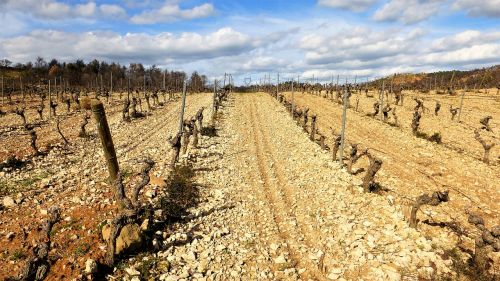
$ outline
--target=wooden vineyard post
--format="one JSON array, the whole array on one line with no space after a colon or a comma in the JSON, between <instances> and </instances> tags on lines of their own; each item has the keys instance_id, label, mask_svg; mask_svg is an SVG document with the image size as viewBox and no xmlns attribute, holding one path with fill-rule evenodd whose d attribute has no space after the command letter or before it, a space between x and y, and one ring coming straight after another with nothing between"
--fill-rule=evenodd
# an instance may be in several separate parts
<instances>
[{"instance_id":1,"label":"wooden vineyard post","mask_svg":"<svg viewBox=\"0 0 500 281\"><path fill-rule=\"evenodd\" d=\"M217 82L216 78L214 81L213 95L212 102L212 113L211 120L212 126L215 126L215 110L216 104L215 106L216 100Z\"/></svg>"},{"instance_id":2,"label":"wooden vineyard post","mask_svg":"<svg viewBox=\"0 0 500 281\"><path fill-rule=\"evenodd\" d=\"M179 133L182 133L183 131L183 118L185 109L186 93L186 81L184 80L183 84L182 101L180 114L179 121Z\"/></svg>"},{"instance_id":3,"label":"wooden vineyard post","mask_svg":"<svg viewBox=\"0 0 500 281\"><path fill-rule=\"evenodd\" d=\"M335 89L336 93L338 92L339 79L339 75L338 73L337 77Z\"/></svg>"},{"instance_id":4,"label":"wooden vineyard post","mask_svg":"<svg viewBox=\"0 0 500 281\"><path fill-rule=\"evenodd\" d=\"M129 71L127 86L127 100L130 101L130 89L131 91L130 86L130 73Z\"/></svg>"},{"instance_id":5,"label":"wooden vineyard post","mask_svg":"<svg viewBox=\"0 0 500 281\"><path fill-rule=\"evenodd\" d=\"M5 104L4 89L4 77L2 74L1 79L1 88L2 100L2 104Z\"/></svg>"},{"instance_id":6,"label":"wooden vineyard post","mask_svg":"<svg viewBox=\"0 0 500 281\"><path fill-rule=\"evenodd\" d=\"M98 100L94 100L91 104L91 108L97 125L97 129L101 142L103 149L104 154L107 164L109 174L109 178L111 182L115 182L119 171L119 168L116 154L112 138L108 124L103 103Z\"/></svg>"},{"instance_id":7,"label":"wooden vineyard post","mask_svg":"<svg viewBox=\"0 0 500 281\"><path fill-rule=\"evenodd\" d=\"M464 97L466 93L467 89L467 87L466 85L463 93L461 97L460 106L458 114L458 122L460 122L461 115L463 106Z\"/></svg>"},{"instance_id":8,"label":"wooden vineyard post","mask_svg":"<svg viewBox=\"0 0 500 281\"><path fill-rule=\"evenodd\" d=\"M331 97L332 101L334 99L333 88L334 79L334 75L332 75L331 78L331 82L329 88L329 89L331 92Z\"/></svg>"},{"instance_id":9,"label":"wooden vineyard post","mask_svg":"<svg viewBox=\"0 0 500 281\"><path fill-rule=\"evenodd\" d=\"M51 103L52 105L51 98L51 82L49 78L48 82L49 82L48 87L48 91L49 97L48 102L49 104L48 103L49 115L49 120L51 117Z\"/></svg>"},{"instance_id":10,"label":"wooden vineyard post","mask_svg":"<svg viewBox=\"0 0 500 281\"><path fill-rule=\"evenodd\" d=\"M291 85L291 103L292 119L294 119L295 108L294 99L294 82L292 78Z\"/></svg>"},{"instance_id":11,"label":"wooden vineyard post","mask_svg":"<svg viewBox=\"0 0 500 281\"><path fill-rule=\"evenodd\" d=\"M486 72L485 72L481 80L478 91L480 91L482 87L486 76Z\"/></svg>"},{"instance_id":12,"label":"wooden vineyard post","mask_svg":"<svg viewBox=\"0 0 500 281\"><path fill-rule=\"evenodd\" d=\"M450 86L448 87L452 90L450 91L453 91L453 82L455 75L455 71L453 71L452 76L450 82Z\"/></svg>"},{"instance_id":13,"label":"wooden vineyard post","mask_svg":"<svg viewBox=\"0 0 500 281\"><path fill-rule=\"evenodd\" d=\"M384 117L383 115L384 99L385 82L385 81L384 79L382 83L381 98L380 96L381 102L379 107L380 109L380 118L382 121Z\"/></svg>"},{"instance_id":14,"label":"wooden vineyard post","mask_svg":"<svg viewBox=\"0 0 500 281\"><path fill-rule=\"evenodd\" d=\"M111 100L112 100L113 88L113 75L111 71L110 76L110 91L109 95Z\"/></svg>"},{"instance_id":15,"label":"wooden vineyard post","mask_svg":"<svg viewBox=\"0 0 500 281\"><path fill-rule=\"evenodd\" d=\"M297 82L297 86L299 90L300 88L300 75L298 75Z\"/></svg>"},{"instance_id":16,"label":"wooden vineyard post","mask_svg":"<svg viewBox=\"0 0 500 281\"><path fill-rule=\"evenodd\" d=\"M26 103L25 98L25 96L23 88L22 78L21 76L19 77L20 83L20 87L22 95L23 102Z\"/></svg>"},{"instance_id":17,"label":"wooden vineyard post","mask_svg":"<svg viewBox=\"0 0 500 281\"><path fill-rule=\"evenodd\" d=\"M277 90L276 97L278 100L279 92L279 72L277 75Z\"/></svg>"},{"instance_id":18,"label":"wooden vineyard post","mask_svg":"<svg viewBox=\"0 0 500 281\"><path fill-rule=\"evenodd\" d=\"M229 93L232 93L233 81L232 74L228 74L230 75L230 85L229 83L230 88Z\"/></svg>"},{"instance_id":19,"label":"wooden vineyard post","mask_svg":"<svg viewBox=\"0 0 500 281\"><path fill-rule=\"evenodd\" d=\"M343 155L345 143L345 137L346 121L346 117L348 105L348 98L347 83L347 79L346 77L346 82L344 88L343 108L342 117L341 137L341 144L339 156L338 160L343 166Z\"/></svg>"},{"instance_id":20,"label":"wooden vineyard post","mask_svg":"<svg viewBox=\"0 0 500 281\"><path fill-rule=\"evenodd\" d=\"M315 76L313 73L312 82L312 93L314 96L315 92Z\"/></svg>"},{"instance_id":21,"label":"wooden vineyard post","mask_svg":"<svg viewBox=\"0 0 500 281\"><path fill-rule=\"evenodd\" d=\"M368 93L368 89L369 79L367 76L367 78L366 81L367 79L365 86L365 93L367 94Z\"/></svg>"},{"instance_id":22,"label":"wooden vineyard post","mask_svg":"<svg viewBox=\"0 0 500 281\"><path fill-rule=\"evenodd\" d=\"M353 88L353 93L356 93L357 87L357 83L356 85L357 81L357 75L355 75L355 78Z\"/></svg>"},{"instance_id":23,"label":"wooden vineyard post","mask_svg":"<svg viewBox=\"0 0 500 281\"><path fill-rule=\"evenodd\" d=\"M393 92L393 88L394 78L396 74L393 74L392 79L391 77L390 92L392 98Z\"/></svg>"},{"instance_id":24,"label":"wooden vineyard post","mask_svg":"<svg viewBox=\"0 0 500 281\"><path fill-rule=\"evenodd\" d=\"M166 83L165 85L166 81L166 71L163 71L163 89L165 92L166 88Z\"/></svg>"}]
</instances>

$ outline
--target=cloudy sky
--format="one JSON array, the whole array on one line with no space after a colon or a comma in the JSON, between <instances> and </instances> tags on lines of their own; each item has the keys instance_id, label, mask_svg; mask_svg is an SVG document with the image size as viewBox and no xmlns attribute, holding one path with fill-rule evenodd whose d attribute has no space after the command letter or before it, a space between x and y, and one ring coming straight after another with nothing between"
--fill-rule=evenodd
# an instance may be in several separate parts
<instances>
[{"instance_id":1,"label":"cloudy sky","mask_svg":"<svg viewBox=\"0 0 500 281\"><path fill-rule=\"evenodd\" d=\"M393 73L473 68L500 64L500 0L257 0L123 0L90 1L86 0L0 0L0 57L16 62L32 61L38 56L68 61L81 58L87 61L94 58L122 63L141 62L147 65L155 64L163 68L188 71L198 70L214 79L229 71L240 84L249 76L254 83L269 72L274 80L279 72L282 80L300 76L304 79L314 76L325 81L338 74L342 77L376 77Z\"/></svg>"}]
</instances>

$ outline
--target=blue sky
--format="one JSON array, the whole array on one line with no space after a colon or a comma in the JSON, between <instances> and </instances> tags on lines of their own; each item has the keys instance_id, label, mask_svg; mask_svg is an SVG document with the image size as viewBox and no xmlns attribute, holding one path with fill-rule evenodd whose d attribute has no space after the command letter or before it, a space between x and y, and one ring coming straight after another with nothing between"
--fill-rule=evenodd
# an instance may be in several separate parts
<instances>
[{"instance_id":1,"label":"blue sky","mask_svg":"<svg viewBox=\"0 0 500 281\"><path fill-rule=\"evenodd\" d=\"M27 62L39 56L69 61L81 58L87 61L94 58L122 63L141 62L147 65L155 64L163 68L188 71L198 70L212 78L220 77L226 72L232 73L238 83L249 77L255 82L269 72L273 78L279 71L283 80L299 76L307 78L314 76L326 81L337 75L351 79L355 76L372 78L393 73L477 68L500 63L500 0L318 0L298 1L266 0L240 1L218 0L209 1L199 0L105 0L99 1L77 0L0 0L0 41L0 57L16 62Z\"/></svg>"}]
</instances>

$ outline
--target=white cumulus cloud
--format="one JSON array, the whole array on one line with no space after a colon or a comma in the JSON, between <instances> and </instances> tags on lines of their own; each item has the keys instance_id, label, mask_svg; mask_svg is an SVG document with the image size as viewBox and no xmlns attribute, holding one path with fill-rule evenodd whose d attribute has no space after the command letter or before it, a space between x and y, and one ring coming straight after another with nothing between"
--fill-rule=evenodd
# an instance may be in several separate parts
<instances>
[{"instance_id":1,"label":"white cumulus cloud","mask_svg":"<svg viewBox=\"0 0 500 281\"><path fill-rule=\"evenodd\" d=\"M125 9L117 5L104 4L98 5L93 1L74 5L67 4L64 2L52 0L2 0L0 3L0 8L5 11L11 13L15 12L19 14L24 14L31 15L33 18L41 20L64 20L76 18L98 18L104 16L125 18L126 14Z\"/></svg>"},{"instance_id":2,"label":"white cumulus cloud","mask_svg":"<svg viewBox=\"0 0 500 281\"><path fill-rule=\"evenodd\" d=\"M356 12L362 12L364 11L377 2L377 0L319 0L318 3L321 6L335 8L350 10Z\"/></svg>"},{"instance_id":3,"label":"white cumulus cloud","mask_svg":"<svg viewBox=\"0 0 500 281\"><path fill-rule=\"evenodd\" d=\"M441 5L447 1L445 0L390 0L390 1L374 12L373 19L377 21L397 21L401 22L405 24L411 24L422 21L430 17L438 12Z\"/></svg>"},{"instance_id":4,"label":"white cumulus cloud","mask_svg":"<svg viewBox=\"0 0 500 281\"><path fill-rule=\"evenodd\" d=\"M456 0L452 6L454 9L461 10L465 10L468 15L476 17L482 16L491 17L500 17L500 0Z\"/></svg>"},{"instance_id":5,"label":"white cumulus cloud","mask_svg":"<svg viewBox=\"0 0 500 281\"><path fill-rule=\"evenodd\" d=\"M117 5L103 4L99 6L99 9L102 15L104 16L113 17L117 17L121 18L126 16L126 14L127 14L125 9Z\"/></svg>"},{"instance_id":6,"label":"white cumulus cloud","mask_svg":"<svg viewBox=\"0 0 500 281\"><path fill-rule=\"evenodd\" d=\"M96 11L96 7L97 5L93 2L89 2L85 4L79 4L75 6L74 12L78 15L85 17L93 17Z\"/></svg>"},{"instance_id":7,"label":"white cumulus cloud","mask_svg":"<svg viewBox=\"0 0 500 281\"><path fill-rule=\"evenodd\" d=\"M208 3L203 4L189 9L183 9L176 3L172 3L168 1L163 6L158 9L152 10L147 10L139 14L135 15L131 18L131 22L137 24L150 24L166 22L171 22L181 20L203 18L208 17L214 14L215 10L212 4Z\"/></svg>"},{"instance_id":8,"label":"white cumulus cloud","mask_svg":"<svg viewBox=\"0 0 500 281\"><path fill-rule=\"evenodd\" d=\"M0 42L0 57L7 57L12 60L22 62L32 60L38 56L49 58L57 58L65 60L71 60L79 58L90 59L97 58L122 62L141 61L145 63L158 64L167 61L193 61L218 57L237 55L262 46L254 43L254 38L230 28L222 28L207 34L189 32L177 34L166 32L153 35L144 33L128 33L123 35L112 32L92 32L74 33L49 30L36 30L24 35L5 39Z\"/></svg>"}]
</instances>

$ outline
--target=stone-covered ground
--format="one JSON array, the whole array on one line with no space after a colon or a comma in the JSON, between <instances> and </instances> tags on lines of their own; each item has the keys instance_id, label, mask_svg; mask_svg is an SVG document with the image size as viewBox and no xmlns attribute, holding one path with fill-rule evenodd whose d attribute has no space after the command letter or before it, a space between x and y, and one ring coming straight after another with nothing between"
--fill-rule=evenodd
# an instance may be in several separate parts
<instances>
[{"instance_id":1,"label":"stone-covered ground","mask_svg":"<svg viewBox=\"0 0 500 281\"><path fill-rule=\"evenodd\" d=\"M149 156L155 163L150 182L140 194L141 202L158 206L168 198L176 202L185 197L189 200L177 217L164 218L162 214L173 204L155 210L152 223L135 224L119 243L141 244L135 252L121 255L113 267L105 270L101 265L107 249L101 234L120 207L113 197L113 185L106 181L107 171L92 118L87 128L91 137L83 139L77 137L79 124L84 112L74 113L62 119L61 125L71 144L65 147L55 132L53 120L39 128L40 147L46 151L45 143L54 146L47 155L36 157L20 168L1 171L0 184L4 205L0 210L0 279L17 274L30 256L30 249L40 235L39 226L53 205L61 209L61 221L56 223L51 233L50 270L47 280L84 280L88 279L129 280L476 280L471 269L467 271L467 255L457 249L457 244L473 250L474 241L445 227L419 222L417 229L410 228L408 222L408 200L425 192L435 191L457 179L465 183L450 189L450 201L435 207L423 207L417 216L421 220L431 218L438 223L454 218L471 237L480 233L467 222L464 207L483 216L489 229L498 224L498 172L476 160L480 153L472 152L463 156L451 149L416 140L402 129L385 129L386 125L350 112L347 138L366 147L391 152L378 154L384 159L383 167L376 178L388 191L380 193L364 193L361 187L361 177L348 174L331 155L313 142L279 102L267 93L231 94L216 117L216 134L202 134L198 148L190 147L178 164L186 175L181 190L173 189L169 177L173 172L168 166L172 150L167 138L177 132L180 100L173 100L152 110L146 118L124 123L121 119L121 105L117 99L105 105L121 169L128 187L139 181L140 157ZM6 129L20 120L15 114L0 117L3 132L0 138L4 155L16 154L22 158L31 154L28 136L22 136L19 128ZM340 107L318 96L294 95L299 106L307 106L318 115L319 129L338 128ZM193 115L205 105L205 127L210 123L212 94L188 95L186 117ZM441 158L441 175L434 175L434 166L421 162L430 160L437 155ZM444 184L429 186L430 179L418 174L421 169ZM494 262L490 272L498 272L498 252L490 254ZM463 194L480 205L466 204ZM468 181L478 182L474 187L469 186ZM460 164L452 167L453 158ZM358 166L367 166L362 160Z\"/></svg>"}]
</instances>

